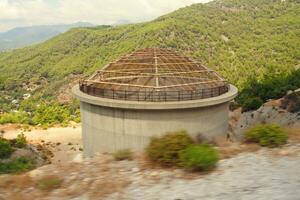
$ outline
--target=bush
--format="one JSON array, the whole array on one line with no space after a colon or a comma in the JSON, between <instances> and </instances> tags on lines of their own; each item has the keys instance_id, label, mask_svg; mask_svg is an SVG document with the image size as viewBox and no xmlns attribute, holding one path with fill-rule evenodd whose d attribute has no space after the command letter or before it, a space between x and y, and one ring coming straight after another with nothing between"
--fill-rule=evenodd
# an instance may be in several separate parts
<instances>
[{"instance_id":1,"label":"bush","mask_svg":"<svg viewBox=\"0 0 300 200\"><path fill-rule=\"evenodd\" d=\"M15 146L19 148L22 148L26 146L27 142L25 135L22 133L20 134L18 134L16 138Z\"/></svg>"},{"instance_id":2,"label":"bush","mask_svg":"<svg viewBox=\"0 0 300 200\"><path fill-rule=\"evenodd\" d=\"M12 149L10 142L9 141L2 138L0 138L0 159L2 159L9 158L13 151L13 147Z\"/></svg>"},{"instance_id":3,"label":"bush","mask_svg":"<svg viewBox=\"0 0 300 200\"><path fill-rule=\"evenodd\" d=\"M132 152L128 149L124 149L126 150L120 150L114 153L113 155L114 159L118 161L125 160L132 160L133 158Z\"/></svg>"},{"instance_id":4,"label":"bush","mask_svg":"<svg viewBox=\"0 0 300 200\"><path fill-rule=\"evenodd\" d=\"M258 97L254 97L247 99L243 102L242 107L242 112L246 112L251 110L255 110L261 107L263 103L263 101Z\"/></svg>"},{"instance_id":5,"label":"bush","mask_svg":"<svg viewBox=\"0 0 300 200\"><path fill-rule=\"evenodd\" d=\"M5 113L0 115L0 124L12 123L16 124L17 123L23 124L24 122L24 124L28 123L28 114L24 112L8 112L10 113Z\"/></svg>"},{"instance_id":6,"label":"bush","mask_svg":"<svg viewBox=\"0 0 300 200\"><path fill-rule=\"evenodd\" d=\"M259 125L246 131L245 135L246 141L250 142L254 142L258 143L262 146L274 147L279 146L286 143L288 138L288 135L280 126L276 125Z\"/></svg>"},{"instance_id":7,"label":"bush","mask_svg":"<svg viewBox=\"0 0 300 200\"><path fill-rule=\"evenodd\" d=\"M20 157L10 162L6 163L0 163L0 174L17 173L19 173L27 171L33 169L35 166L34 160L30 158L22 157Z\"/></svg>"},{"instance_id":8,"label":"bush","mask_svg":"<svg viewBox=\"0 0 300 200\"><path fill-rule=\"evenodd\" d=\"M180 131L182 132L170 133L159 138L155 137L151 139L149 146L146 149L146 153L149 158L153 161L160 163L164 165L178 165L179 163L179 153L186 148L191 145L195 143L194 142L191 138L185 131Z\"/></svg>"},{"instance_id":9,"label":"bush","mask_svg":"<svg viewBox=\"0 0 300 200\"><path fill-rule=\"evenodd\" d=\"M290 90L294 90L300 87L300 69L287 73L286 72L274 75L267 74L259 81L256 77L248 80L245 86L240 92L236 100L238 104L242 106L245 110L250 110L257 109L259 104L258 98L265 103L268 99L277 99L283 97L286 93L286 92Z\"/></svg>"},{"instance_id":10,"label":"bush","mask_svg":"<svg viewBox=\"0 0 300 200\"><path fill-rule=\"evenodd\" d=\"M209 145L205 144L201 144L203 145L195 145L191 146L184 150L180 152L180 162L183 167L190 170L208 170L216 166L216 164L219 158L218 153L214 148Z\"/></svg>"}]
</instances>

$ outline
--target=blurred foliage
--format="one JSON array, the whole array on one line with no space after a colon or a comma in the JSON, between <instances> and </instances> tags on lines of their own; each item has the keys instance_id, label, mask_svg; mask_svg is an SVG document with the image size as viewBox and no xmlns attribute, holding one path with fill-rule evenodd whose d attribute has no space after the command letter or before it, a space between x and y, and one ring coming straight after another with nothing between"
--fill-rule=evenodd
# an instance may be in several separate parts
<instances>
[{"instance_id":1,"label":"blurred foliage","mask_svg":"<svg viewBox=\"0 0 300 200\"><path fill-rule=\"evenodd\" d=\"M13 151L14 151L9 141L3 138L0 138L0 159L2 159L9 158ZM1 166L1 162L0 164Z\"/></svg>"},{"instance_id":2,"label":"blurred foliage","mask_svg":"<svg viewBox=\"0 0 300 200\"><path fill-rule=\"evenodd\" d=\"M40 102L30 101L24 100L21 105L18 112L10 112L0 115L0 124L11 123L17 123L33 125L40 125L46 128L58 124L66 124L70 121L80 122L79 109L77 103L70 105L61 104L53 102Z\"/></svg>"},{"instance_id":3,"label":"blurred foliage","mask_svg":"<svg viewBox=\"0 0 300 200\"><path fill-rule=\"evenodd\" d=\"M215 167L217 162L219 158L218 153L214 148L207 144L202 144L200 145L193 145L180 152L179 157L181 166L189 170L193 170L202 171L209 170Z\"/></svg>"},{"instance_id":4,"label":"blurred foliage","mask_svg":"<svg viewBox=\"0 0 300 200\"><path fill-rule=\"evenodd\" d=\"M114 153L113 156L116 161L128 160L132 160L133 158L133 154L131 150L129 149L123 149L125 150L120 150Z\"/></svg>"},{"instance_id":5,"label":"blurred foliage","mask_svg":"<svg viewBox=\"0 0 300 200\"><path fill-rule=\"evenodd\" d=\"M26 146L27 145L27 141L26 136L22 133L20 134L18 134L15 141L15 147L20 148L22 148Z\"/></svg>"},{"instance_id":6,"label":"blurred foliage","mask_svg":"<svg viewBox=\"0 0 300 200\"><path fill-rule=\"evenodd\" d=\"M243 88L240 93L236 101L243 107L243 111L253 110L258 108L265 102L270 99L276 99L280 98L285 95L288 91L292 91L300 87L300 70L296 70L289 73L283 73L276 75L266 75L262 81L258 81L258 80L253 78L248 81L248 85Z\"/></svg>"},{"instance_id":7,"label":"blurred foliage","mask_svg":"<svg viewBox=\"0 0 300 200\"><path fill-rule=\"evenodd\" d=\"M35 168L35 163L34 159L26 157L19 157L11 161L2 163L1 161L0 164L0 174L19 173L25 172Z\"/></svg>"},{"instance_id":8,"label":"blurred foliage","mask_svg":"<svg viewBox=\"0 0 300 200\"><path fill-rule=\"evenodd\" d=\"M300 47L299 35L300 31L299 23L300 3L296 0L217 0L206 4L197 4L180 9L150 22L109 27L77 28L69 31L43 43L9 52L0 53L0 112L9 112L13 109L19 109L18 106L12 105L11 101L15 99L23 101L23 94L28 93L29 88L35 88L32 93L33 103L46 102L47 105L55 101L60 87L77 78L88 76L99 68L125 54L129 53L138 48L147 47L169 47L201 61L205 65L215 70L231 83L237 85L240 90L247 89L249 84L260 83L267 77L275 77L288 74L299 67ZM43 104L37 112L35 106L30 112L36 112L36 116L30 113L26 121L33 123L52 124L59 121L65 122L66 115L73 116L73 112L68 111L65 105L55 105L47 109ZM268 98L282 94L284 87L273 95L255 95L264 101ZM41 116L42 109L45 109L46 117ZM56 111L64 116L62 117L55 115ZM54 116L48 116L52 112Z\"/></svg>"},{"instance_id":9,"label":"blurred foliage","mask_svg":"<svg viewBox=\"0 0 300 200\"><path fill-rule=\"evenodd\" d=\"M46 191L50 191L52 190L60 187L63 181L62 178L61 178L57 176L47 176L45 177L44 177L37 181L36 187L41 190Z\"/></svg>"},{"instance_id":10,"label":"blurred foliage","mask_svg":"<svg viewBox=\"0 0 300 200\"><path fill-rule=\"evenodd\" d=\"M259 125L250 129L249 130L245 132L245 137L248 142L254 142L258 143L262 146L275 147L285 144L287 142L288 136L287 132L284 129L277 125L273 124L271 124L266 125Z\"/></svg>"},{"instance_id":11,"label":"blurred foliage","mask_svg":"<svg viewBox=\"0 0 300 200\"><path fill-rule=\"evenodd\" d=\"M169 133L161 137L153 137L150 142L147 148L146 149L146 153L149 158L153 161L159 163L163 165L178 165L180 164L179 155L181 151L185 149L189 146L193 144L194 144L194 142L190 136L184 131L180 131L173 133Z\"/></svg>"}]
</instances>

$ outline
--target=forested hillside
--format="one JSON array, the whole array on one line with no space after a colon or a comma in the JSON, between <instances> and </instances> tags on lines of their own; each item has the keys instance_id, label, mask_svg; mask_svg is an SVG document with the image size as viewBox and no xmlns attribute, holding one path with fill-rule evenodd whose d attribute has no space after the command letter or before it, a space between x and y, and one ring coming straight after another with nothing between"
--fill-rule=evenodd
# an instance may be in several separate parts
<instances>
[{"instance_id":1,"label":"forested hillside","mask_svg":"<svg viewBox=\"0 0 300 200\"><path fill-rule=\"evenodd\" d=\"M218 72L230 82L236 85L241 89L248 85L249 80L261 81L267 76L278 76L286 75L300 67L300 3L296 0L219 0L204 4L197 4L181 9L150 22L112 27L77 28L44 43L35 46L0 54L0 88L1 92L0 101L0 110L7 111L14 107L10 102L15 99L22 101L23 94L28 93L32 95L29 99L22 103L18 109L33 112L37 109L33 106L42 100L44 105L54 101L58 90L73 79L90 75L94 71L120 56L142 47L170 47L199 60L204 64ZM67 115L75 113L68 110Z\"/></svg>"}]
</instances>

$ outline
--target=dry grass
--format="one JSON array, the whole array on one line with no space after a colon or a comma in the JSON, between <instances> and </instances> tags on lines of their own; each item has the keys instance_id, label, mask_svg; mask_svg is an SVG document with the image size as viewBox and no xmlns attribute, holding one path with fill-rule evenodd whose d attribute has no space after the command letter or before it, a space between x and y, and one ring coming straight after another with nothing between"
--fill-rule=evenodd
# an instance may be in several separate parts
<instances>
[{"instance_id":1,"label":"dry grass","mask_svg":"<svg viewBox=\"0 0 300 200\"><path fill-rule=\"evenodd\" d=\"M226 159L231 158L241 153L248 152L253 152L257 151L261 148L258 144L250 143L241 143L226 141L221 142L219 141L216 145L218 149L220 157L220 159Z\"/></svg>"},{"instance_id":2,"label":"dry grass","mask_svg":"<svg viewBox=\"0 0 300 200\"><path fill-rule=\"evenodd\" d=\"M94 200L99 200L104 198L111 194L118 192L120 192L131 183L127 180L123 179L111 180L107 177L107 179L95 183L93 186L95 189L91 191L89 195L89 199Z\"/></svg>"},{"instance_id":3,"label":"dry grass","mask_svg":"<svg viewBox=\"0 0 300 200\"><path fill-rule=\"evenodd\" d=\"M20 189L24 189L28 187L33 186L33 180L27 175L9 175L7 176L2 176L0 179L0 188L3 189L12 190L16 188Z\"/></svg>"},{"instance_id":4,"label":"dry grass","mask_svg":"<svg viewBox=\"0 0 300 200\"><path fill-rule=\"evenodd\" d=\"M49 191L59 188L62 184L63 180L60 177L52 175L48 175L50 176L46 176L38 180L36 184L36 188L37 188L43 191Z\"/></svg>"},{"instance_id":5,"label":"dry grass","mask_svg":"<svg viewBox=\"0 0 300 200\"><path fill-rule=\"evenodd\" d=\"M300 124L296 125L292 127L288 128L287 129L289 136L289 140L292 142L300 142Z\"/></svg>"},{"instance_id":6,"label":"dry grass","mask_svg":"<svg viewBox=\"0 0 300 200\"><path fill-rule=\"evenodd\" d=\"M129 149L123 149L125 150L120 150L116 152L113 154L114 160L118 161L127 160L133 160L133 152Z\"/></svg>"}]
</instances>

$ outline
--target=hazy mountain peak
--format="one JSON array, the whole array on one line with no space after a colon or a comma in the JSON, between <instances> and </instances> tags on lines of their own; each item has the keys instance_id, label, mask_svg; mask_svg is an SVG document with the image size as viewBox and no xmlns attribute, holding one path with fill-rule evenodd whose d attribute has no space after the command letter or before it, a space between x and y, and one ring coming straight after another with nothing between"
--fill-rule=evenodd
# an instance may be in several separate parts
<instances>
[{"instance_id":1,"label":"hazy mountain peak","mask_svg":"<svg viewBox=\"0 0 300 200\"><path fill-rule=\"evenodd\" d=\"M5 32L0 33L0 51L18 48L37 43L42 42L51 38L57 35L65 32L72 28L81 27L89 27L94 26L94 25L87 22L76 22L78 23L68 24L45 25L32 26L24 27L17 27L12 29Z\"/></svg>"}]
</instances>

